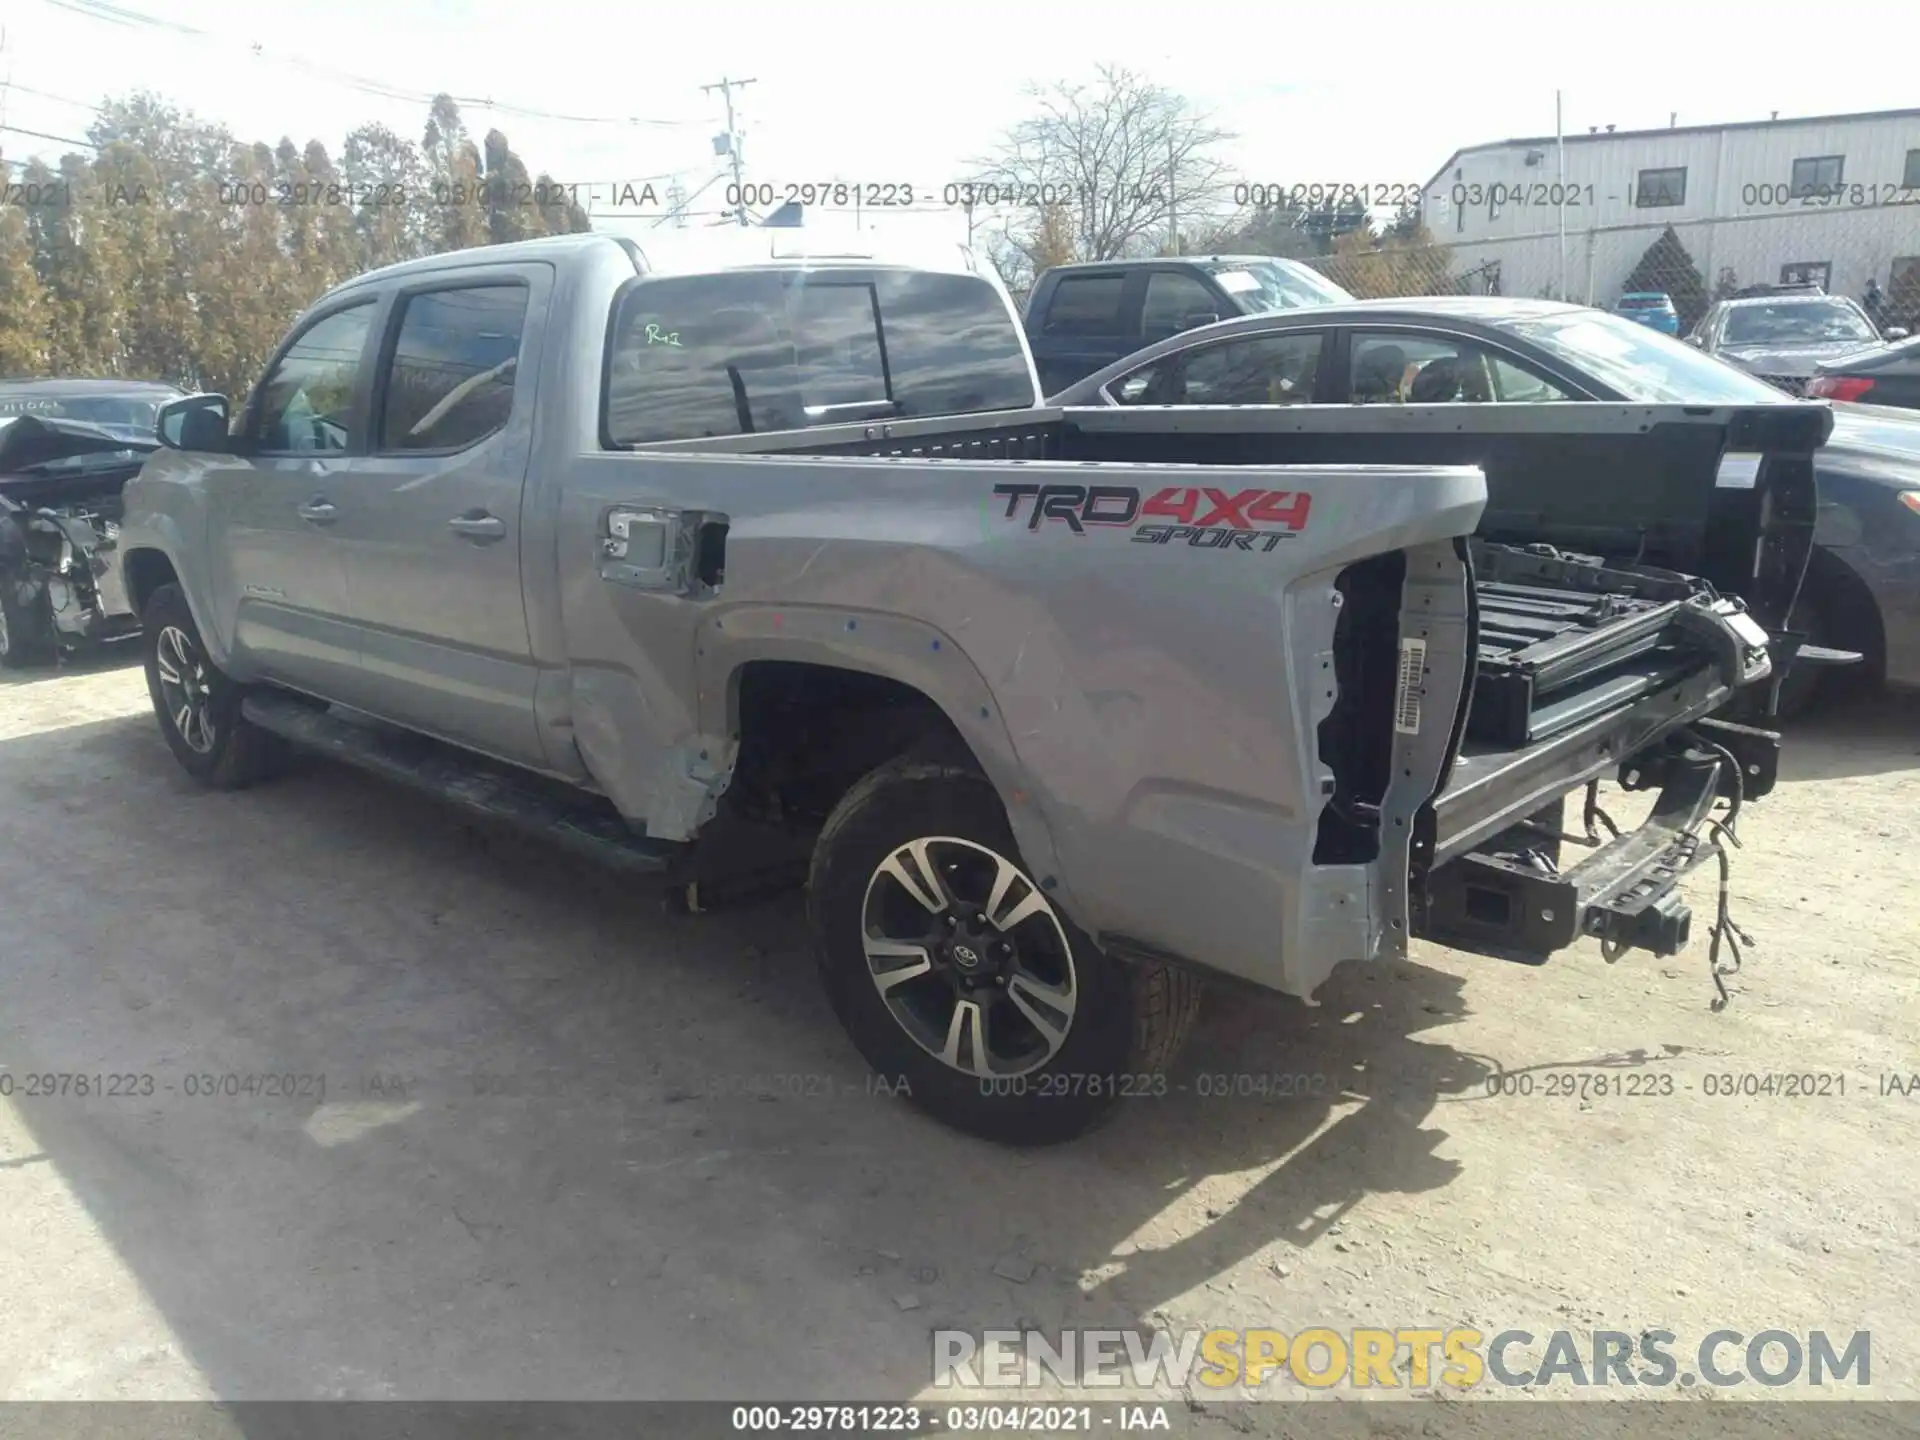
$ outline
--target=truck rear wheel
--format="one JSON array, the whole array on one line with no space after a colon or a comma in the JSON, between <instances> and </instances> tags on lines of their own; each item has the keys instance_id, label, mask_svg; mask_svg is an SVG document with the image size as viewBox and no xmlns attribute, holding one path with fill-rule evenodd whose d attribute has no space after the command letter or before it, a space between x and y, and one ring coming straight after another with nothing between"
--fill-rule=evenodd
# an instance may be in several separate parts
<instances>
[{"instance_id":1,"label":"truck rear wheel","mask_svg":"<svg viewBox=\"0 0 1920 1440\"><path fill-rule=\"evenodd\" d=\"M1099 1121L1117 1099L1165 1093L1164 1069L1186 1037L1198 1007L1199 981L1186 971L1114 961L1064 915L1024 868L997 795L986 779L965 766L911 757L880 766L850 789L822 829L810 869L808 908L825 989L842 1024L889 1091L905 1094L938 1119L980 1137L1013 1144L1046 1144L1068 1139Z\"/></svg>"},{"instance_id":2,"label":"truck rear wheel","mask_svg":"<svg viewBox=\"0 0 1920 1440\"><path fill-rule=\"evenodd\" d=\"M240 789L281 770L289 757L285 741L248 723L240 713L244 689L210 662L184 595L177 585L165 584L153 592L142 614L146 676L150 695L164 739L183 768L199 782L215 789Z\"/></svg>"}]
</instances>

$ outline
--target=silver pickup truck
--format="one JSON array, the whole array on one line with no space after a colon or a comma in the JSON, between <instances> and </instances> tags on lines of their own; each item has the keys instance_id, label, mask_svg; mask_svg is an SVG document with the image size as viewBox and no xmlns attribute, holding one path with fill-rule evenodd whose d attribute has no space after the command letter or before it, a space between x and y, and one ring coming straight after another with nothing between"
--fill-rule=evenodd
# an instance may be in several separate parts
<instances>
[{"instance_id":1,"label":"silver pickup truck","mask_svg":"<svg viewBox=\"0 0 1920 1440\"><path fill-rule=\"evenodd\" d=\"M1691 933L1679 877L1724 855L1721 825L1773 783L1777 735L1714 717L1767 685L1770 643L1806 568L1814 509L1811 457L1832 423L1824 407L1475 406L1044 410L1018 319L994 275L959 246L907 258L784 230L706 231L690 251L587 234L443 255L371 273L332 291L300 320L237 415L223 396L190 396L162 414L163 445L128 489L118 555L145 629L148 681L165 740L191 775L229 789L263 778L295 748L336 756L665 881L694 909L758 886L805 881L823 981L851 1037L881 1076L954 1125L1016 1143L1066 1138L1160 1071L1189 1028L1203 975L1309 996L1338 963L1401 957L1413 935L1534 964L1578 939L1674 954ZM1607 839L1594 794L1603 775L1662 791L1645 826Z\"/></svg>"}]
</instances>

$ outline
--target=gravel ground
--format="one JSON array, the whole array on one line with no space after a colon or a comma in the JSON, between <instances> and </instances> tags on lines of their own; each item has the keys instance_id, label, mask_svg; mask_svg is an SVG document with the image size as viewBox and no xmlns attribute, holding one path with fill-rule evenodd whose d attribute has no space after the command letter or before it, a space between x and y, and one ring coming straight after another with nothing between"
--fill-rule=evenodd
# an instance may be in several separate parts
<instances>
[{"instance_id":1,"label":"gravel ground","mask_svg":"<svg viewBox=\"0 0 1920 1440\"><path fill-rule=\"evenodd\" d=\"M927 1393L931 1329L1015 1326L1415 1326L1675 1332L1682 1352L1714 1329L1871 1332L1873 1397L1920 1398L1920 1096L1885 1092L1920 1069L1920 887L1911 882L1920 785L1920 706L1886 699L1825 716L1791 736L1782 786L1742 819L1735 916L1754 938L1728 1010L1714 1014L1705 952L1712 879L1695 885L1696 941L1680 958L1606 963L1586 944L1538 971L1425 946L1404 966L1343 969L1315 1004L1216 996L1167 1099L1138 1102L1082 1143L1043 1152L1005 1152L945 1131L868 1085L815 986L796 904L781 900L713 917L669 918L653 894L348 771L318 766L241 796L196 791L167 756L125 656L0 685L0 1058L15 1090L0 1102L0 1398L908 1398ZM33 1074L126 1076L127 1096L25 1095ZM226 1076L279 1075L284 1095L221 1093ZM1829 1076L1808 1096L1747 1076ZM1269 1075L1320 1077L1294 1097Z\"/></svg>"}]
</instances>

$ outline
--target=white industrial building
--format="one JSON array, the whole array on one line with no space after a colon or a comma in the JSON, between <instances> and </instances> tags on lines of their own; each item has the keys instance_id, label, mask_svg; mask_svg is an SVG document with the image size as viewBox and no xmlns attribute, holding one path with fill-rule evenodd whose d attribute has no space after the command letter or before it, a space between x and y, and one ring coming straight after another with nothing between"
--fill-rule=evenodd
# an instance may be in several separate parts
<instances>
[{"instance_id":1,"label":"white industrial building","mask_svg":"<svg viewBox=\"0 0 1920 1440\"><path fill-rule=\"evenodd\" d=\"M1666 226L1673 225L1710 293L1729 270L1740 285L1814 280L1832 292L1858 297L1871 277L1886 291L1907 267L1920 267L1920 109L1617 132L1612 130L1501 141L1457 150L1428 184L1423 215L1435 239L1453 251L1452 270L1495 278L1500 294L1558 297L1606 307L1615 302L1631 269Z\"/></svg>"}]
</instances>

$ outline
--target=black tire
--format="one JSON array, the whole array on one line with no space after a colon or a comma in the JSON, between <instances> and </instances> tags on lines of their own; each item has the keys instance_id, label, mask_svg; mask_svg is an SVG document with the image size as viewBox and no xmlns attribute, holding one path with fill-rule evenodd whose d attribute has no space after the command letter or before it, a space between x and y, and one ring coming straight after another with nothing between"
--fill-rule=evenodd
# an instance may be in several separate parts
<instances>
[{"instance_id":1,"label":"black tire","mask_svg":"<svg viewBox=\"0 0 1920 1440\"><path fill-rule=\"evenodd\" d=\"M57 647L49 602L44 590L29 590L16 569L0 565L0 667L17 670L50 664L57 658Z\"/></svg>"},{"instance_id":2,"label":"black tire","mask_svg":"<svg viewBox=\"0 0 1920 1440\"><path fill-rule=\"evenodd\" d=\"M211 789L238 790L284 769L291 754L284 740L245 721L240 711L245 689L214 666L208 656L183 593L177 585L167 583L153 592L142 613L146 682L164 740L186 772ZM168 677L190 676L188 736L177 717L180 694Z\"/></svg>"},{"instance_id":3,"label":"black tire","mask_svg":"<svg viewBox=\"0 0 1920 1440\"><path fill-rule=\"evenodd\" d=\"M1051 1144L1077 1136L1108 1114L1115 1099L1160 1092L1159 1077L1183 1044L1197 1012L1201 982L1183 969L1121 963L1102 953L1029 879L996 792L978 772L962 764L908 756L880 767L855 784L835 808L816 842L808 885L808 912L825 989L847 1033L890 1092L907 1095L935 1118L982 1138L1017 1145ZM883 863L910 843L934 837L947 853L991 867L1006 861L1020 871L1001 913L1029 907L1029 892L1043 908L1005 931L979 927L991 942L1004 933L1022 957L1057 963L1053 948L1064 937L1074 1006L1057 1048L1018 1074L999 1073L987 1079L940 1058L915 1037L882 996L867 950L870 893ZM955 998L978 995L989 1018L966 1042L950 1040L959 1056L980 1065L979 1042L1028 1030L1044 1051L1048 1040L999 980L960 975L957 962L930 941L926 953L934 968L895 989L940 1005L945 985ZM909 918L937 932L948 910L915 911L908 900ZM969 876L937 877L943 888Z\"/></svg>"}]
</instances>

